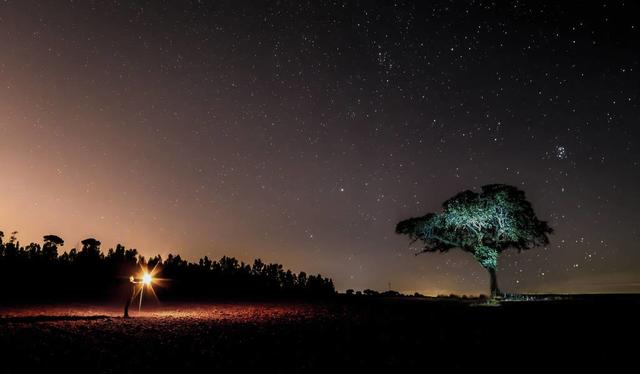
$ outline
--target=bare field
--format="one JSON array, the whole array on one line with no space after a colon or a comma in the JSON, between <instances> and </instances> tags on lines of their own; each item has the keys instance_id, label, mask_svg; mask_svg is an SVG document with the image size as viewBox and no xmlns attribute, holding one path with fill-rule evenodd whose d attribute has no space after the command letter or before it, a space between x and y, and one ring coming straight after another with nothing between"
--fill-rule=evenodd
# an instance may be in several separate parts
<instances>
[{"instance_id":1,"label":"bare field","mask_svg":"<svg viewBox=\"0 0 640 374\"><path fill-rule=\"evenodd\" d=\"M177 323L191 320L195 321L256 323L287 319L301 319L316 318L329 312L323 305L317 305L301 303L217 303L213 304L197 303L172 303L151 306L145 305L139 310L135 305L131 307L130 312L132 319L123 319L123 322L137 323L141 320L155 323L170 322ZM73 304L69 305L50 305L28 306L0 307L0 321L9 322L31 321L35 322L51 320L65 321L63 320L103 319L111 321L115 319L121 319L123 312L122 306L118 305Z\"/></svg>"},{"instance_id":2,"label":"bare field","mask_svg":"<svg viewBox=\"0 0 640 374\"><path fill-rule=\"evenodd\" d=\"M635 346L630 344L638 337L638 298L617 302L596 300L520 303L498 307L471 306L469 302L452 301L390 300L344 300L321 303L248 303L171 304L132 310L132 318L124 319L119 305L88 305L0 307L0 348L2 372L19 373L46 370L99 373L134 372L162 372L200 369L225 372L255 370L263 372L325 372L350 369L355 371L439 368L474 368L493 363L527 362L528 367L541 366L553 359L555 367L567 368L623 365Z\"/></svg>"}]
</instances>

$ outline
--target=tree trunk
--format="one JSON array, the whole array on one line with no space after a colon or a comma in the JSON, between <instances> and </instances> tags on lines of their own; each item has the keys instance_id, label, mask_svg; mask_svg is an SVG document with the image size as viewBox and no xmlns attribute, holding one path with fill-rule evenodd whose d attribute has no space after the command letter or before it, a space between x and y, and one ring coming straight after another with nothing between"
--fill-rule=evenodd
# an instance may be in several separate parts
<instances>
[{"instance_id":1,"label":"tree trunk","mask_svg":"<svg viewBox=\"0 0 640 374\"><path fill-rule=\"evenodd\" d=\"M488 271L490 275L491 295L492 298L494 298L500 294L501 294L501 292L498 287L496 271L495 268L489 268Z\"/></svg>"}]
</instances>

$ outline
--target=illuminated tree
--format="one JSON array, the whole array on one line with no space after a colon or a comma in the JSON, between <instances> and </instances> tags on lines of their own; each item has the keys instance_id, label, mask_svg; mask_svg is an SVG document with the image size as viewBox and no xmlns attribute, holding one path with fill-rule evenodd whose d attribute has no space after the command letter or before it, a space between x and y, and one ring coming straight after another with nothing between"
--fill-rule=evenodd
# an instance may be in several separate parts
<instances>
[{"instance_id":1,"label":"illuminated tree","mask_svg":"<svg viewBox=\"0 0 640 374\"><path fill-rule=\"evenodd\" d=\"M418 253L433 252L446 252L453 248L459 248L474 255L475 259L490 273L492 298L500 293L498 286L496 272L498 256L503 251L509 248L515 248L519 251L549 244L547 234L553 232L547 223L537 218L530 203L526 200L524 192L513 186L501 184L484 185L480 193L467 190L459 193L442 204L443 210L439 213L430 213L421 217L412 218L399 222L396 227L396 233L406 235L413 241L423 241L424 249Z\"/></svg>"}]
</instances>

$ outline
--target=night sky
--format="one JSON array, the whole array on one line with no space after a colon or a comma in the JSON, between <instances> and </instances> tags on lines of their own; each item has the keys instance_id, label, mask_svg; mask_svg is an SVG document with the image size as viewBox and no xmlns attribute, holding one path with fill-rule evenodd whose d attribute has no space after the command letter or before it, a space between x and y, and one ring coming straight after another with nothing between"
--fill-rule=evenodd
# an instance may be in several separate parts
<instances>
[{"instance_id":1,"label":"night sky","mask_svg":"<svg viewBox=\"0 0 640 374\"><path fill-rule=\"evenodd\" d=\"M632 2L513 1L360 2L294 1L285 2L129 1L19 1L0 3L0 231L16 231L23 246L53 232L64 238L66 251L88 236L102 240L104 251L120 242L147 255L179 253L190 260L228 255L250 262L257 257L291 268L332 277L338 290L367 288L429 294L488 292L488 275L470 254L458 250L415 257L406 237L393 233L397 221L439 209L442 202L457 192L491 183L509 183L524 189L538 215L555 229L549 246L524 252L508 251L500 259L498 273L501 289L511 292L640 292L640 194L640 94L640 6Z\"/></svg>"}]
</instances>

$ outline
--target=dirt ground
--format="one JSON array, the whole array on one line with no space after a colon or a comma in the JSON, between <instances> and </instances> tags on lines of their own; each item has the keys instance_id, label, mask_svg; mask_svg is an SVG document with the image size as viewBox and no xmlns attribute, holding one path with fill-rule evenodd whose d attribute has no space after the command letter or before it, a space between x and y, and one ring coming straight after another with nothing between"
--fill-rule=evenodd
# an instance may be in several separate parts
<instances>
[{"instance_id":1,"label":"dirt ground","mask_svg":"<svg viewBox=\"0 0 640 374\"><path fill-rule=\"evenodd\" d=\"M121 306L76 304L48 306L0 306L0 371L8 373L41 372L85 372L89 373L150 372L170 372L203 369L209 372L253 371L270 372L332 372L373 370L387 372L405 369L428 371L435 369L476 369L515 365L530 368L621 368L636 360L640 319L640 297L591 297L567 300L508 303L498 306L476 306L470 301L345 298L319 303L282 302L274 303L257 302L173 304L146 306L139 312L133 307L130 319L121 318Z\"/></svg>"}]
</instances>

